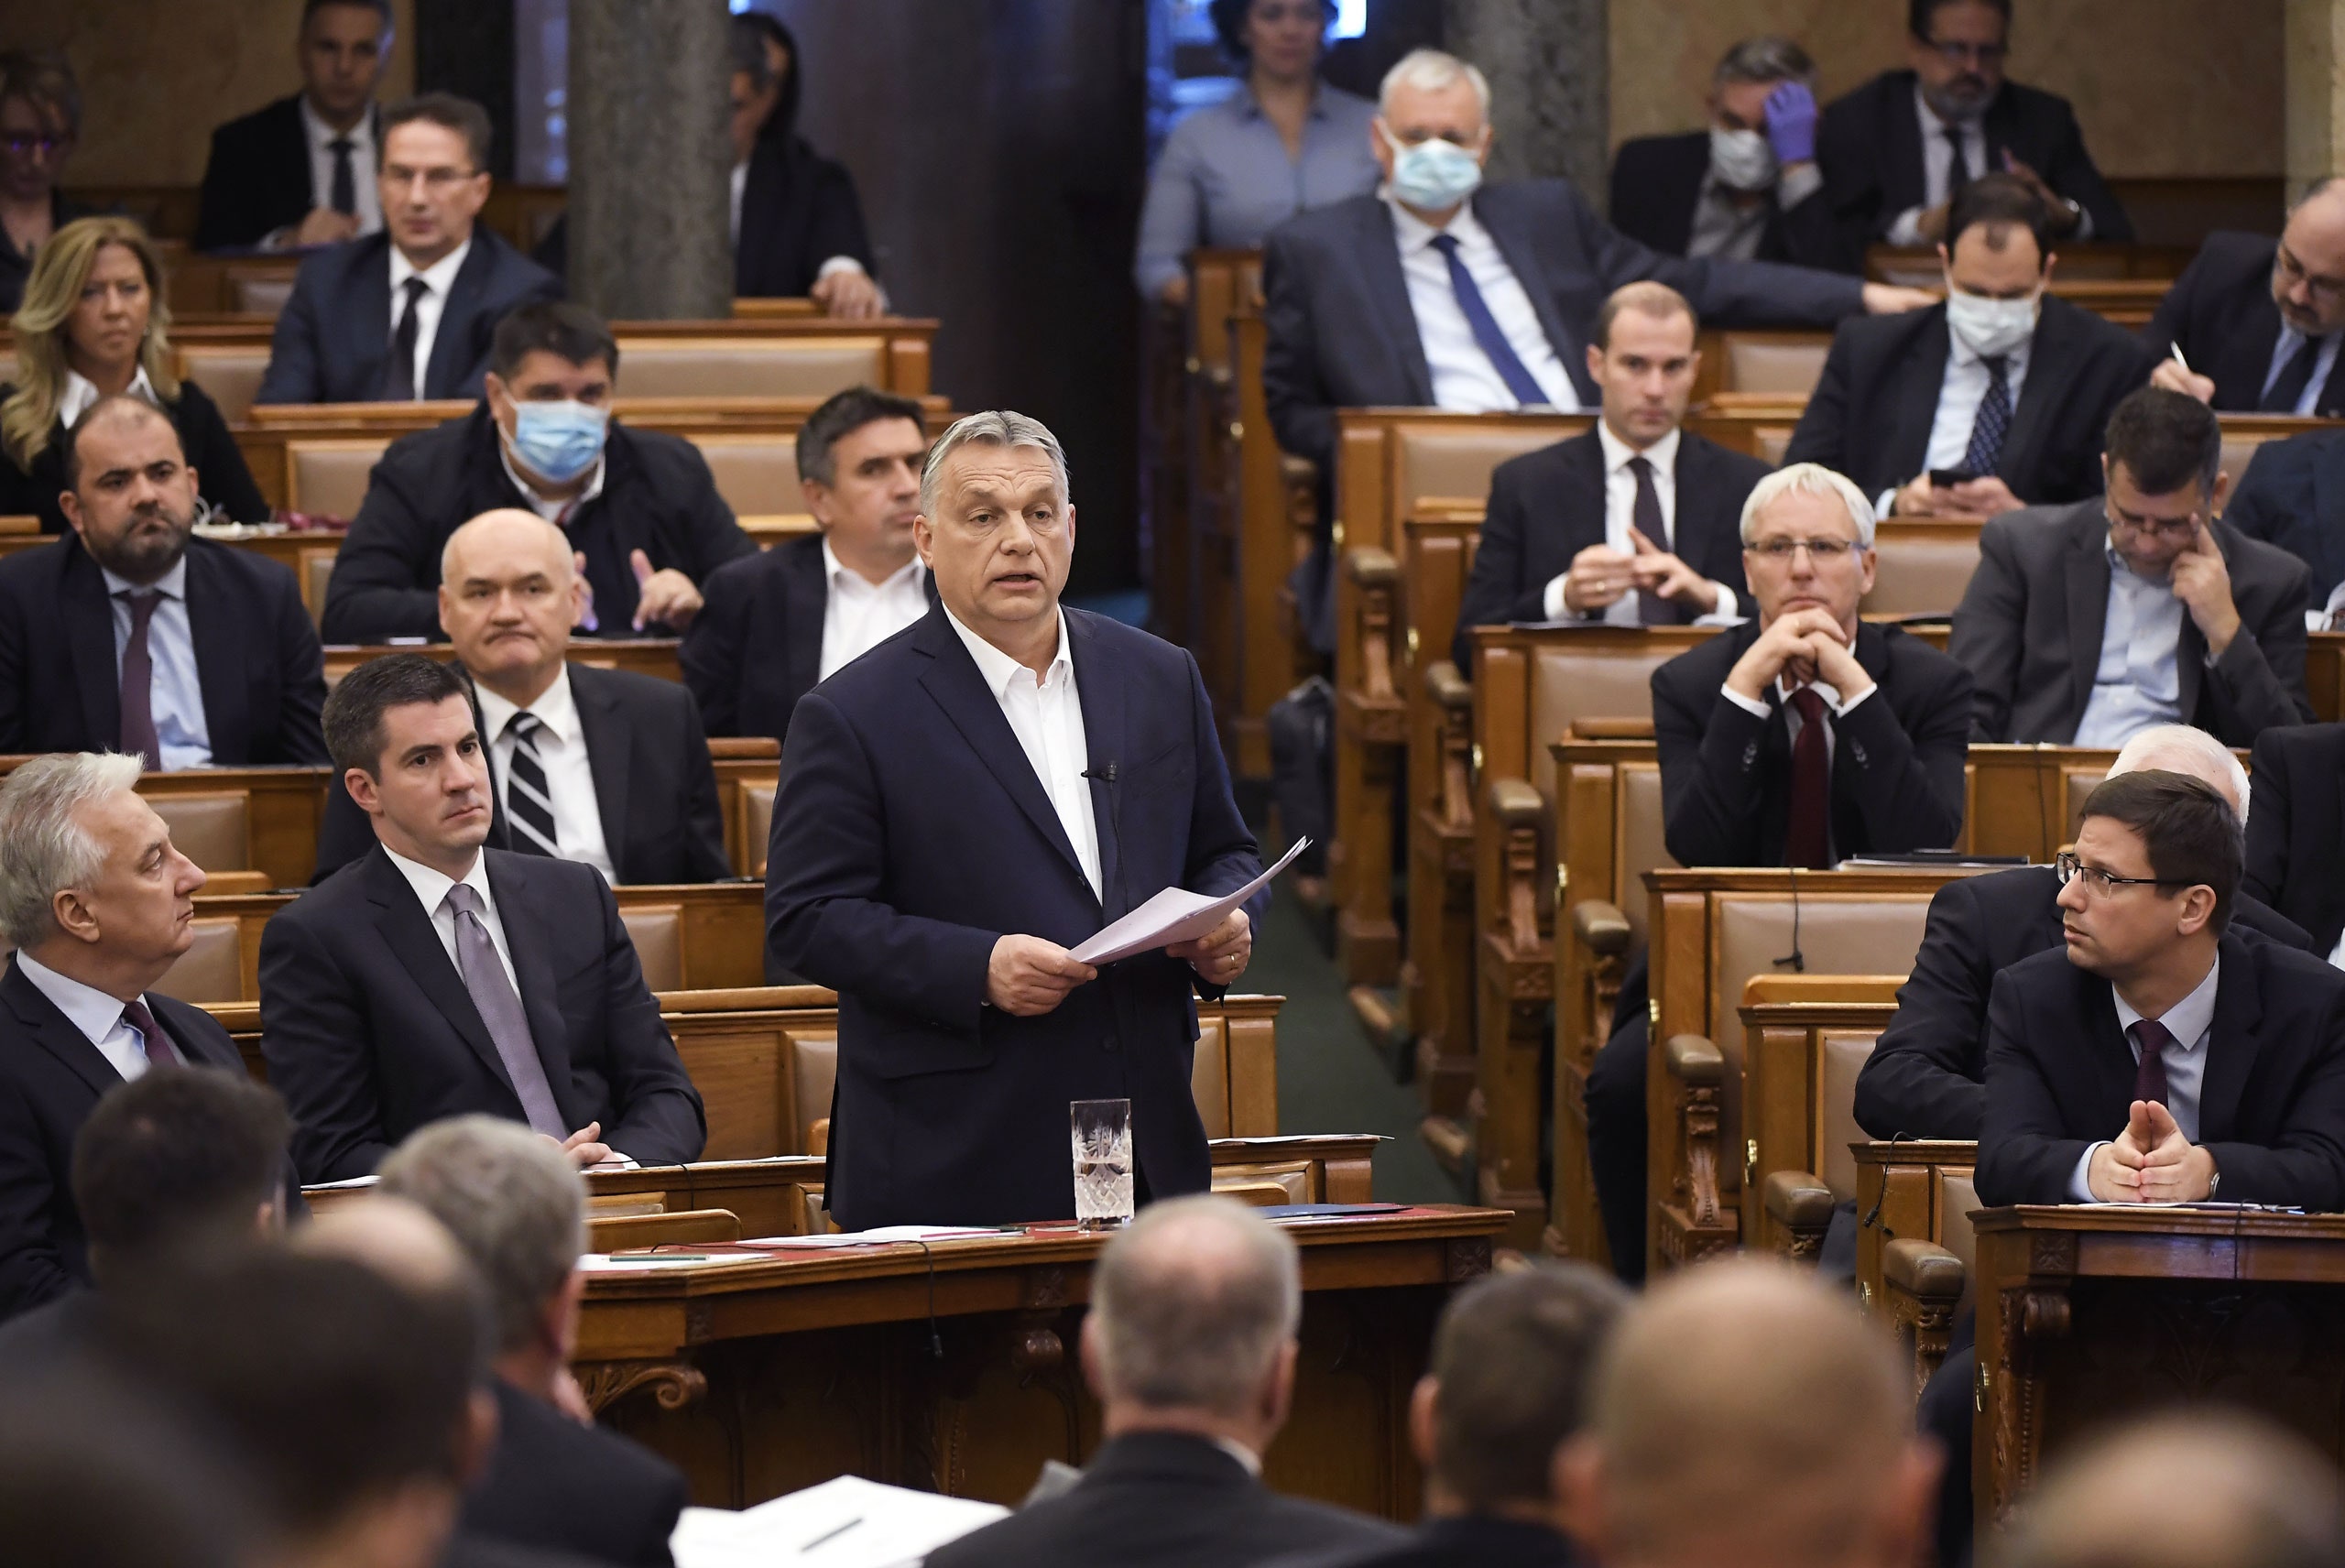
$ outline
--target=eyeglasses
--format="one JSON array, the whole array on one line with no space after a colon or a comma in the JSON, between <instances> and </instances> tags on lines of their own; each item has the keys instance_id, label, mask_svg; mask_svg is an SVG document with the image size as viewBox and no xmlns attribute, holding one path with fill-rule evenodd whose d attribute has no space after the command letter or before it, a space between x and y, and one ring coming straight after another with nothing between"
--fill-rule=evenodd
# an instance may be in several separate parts
<instances>
[{"instance_id":1,"label":"eyeglasses","mask_svg":"<svg viewBox=\"0 0 2345 1568\"><path fill-rule=\"evenodd\" d=\"M1805 550L1812 563L1820 567L1833 565L1860 547L1849 541L1827 539L1811 539L1772 538L1746 546L1749 551L1772 561L1788 561L1795 550Z\"/></svg>"},{"instance_id":2,"label":"eyeglasses","mask_svg":"<svg viewBox=\"0 0 2345 1568\"><path fill-rule=\"evenodd\" d=\"M2105 502L2104 515L2111 528L2161 539L2181 542L2195 537L2204 521L2204 511L2195 511L2183 517L2164 519L2134 517L2118 510L2113 504Z\"/></svg>"},{"instance_id":3,"label":"eyeglasses","mask_svg":"<svg viewBox=\"0 0 2345 1568\"><path fill-rule=\"evenodd\" d=\"M2094 898L2107 897L2119 886L2176 886L2171 880L2154 877L2119 877L2100 868L2084 866L2073 852L2064 851L2056 855L2055 870L2060 883L2064 887L2080 874L2084 877L2088 893Z\"/></svg>"},{"instance_id":4,"label":"eyeglasses","mask_svg":"<svg viewBox=\"0 0 2345 1568\"><path fill-rule=\"evenodd\" d=\"M2007 46L2003 44L1974 44L1958 41L1933 40L1924 40L1925 47L1935 51L1947 63L1958 67L1974 60L1980 67L1999 67L2007 57Z\"/></svg>"},{"instance_id":5,"label":"eyeglasses","mask_svg":"<svg viewBox=\"0 0 2345 1568\"><path fill-rule=\"evenodd\" d=\"M2328 304L2333 304L2345 295L2345 278L2312 274L2306 269L2300 260L2283 244L2276 249L2274 266L2274 278L2285 288L2293 288L2301 283L2309 294Z\"/></svg>"},{"instance_id":6,"label":"eyeglasses","mask_svg":"<svg viewBox=\"0 0 2345 1568\"><path fill-rule=\"evenodd\" d=\"M54 155L60 152L70 145L70 138L46 135L24 134L0 135L0 148L15 156Z\"/></svg>"}]
</instances>

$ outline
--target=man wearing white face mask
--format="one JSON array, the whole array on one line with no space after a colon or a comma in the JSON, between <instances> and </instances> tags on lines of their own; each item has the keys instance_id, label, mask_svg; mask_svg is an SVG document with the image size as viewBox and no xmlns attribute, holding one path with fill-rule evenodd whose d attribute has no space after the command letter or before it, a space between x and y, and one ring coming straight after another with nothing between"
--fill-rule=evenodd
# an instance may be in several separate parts
<instances>
[{"instance_id":1,"label":"man wearing white face mask","mask_svg":"<svg viewBox=\"0 0 2345 1568\"><path fill-rule=\"evenodd\" d=\"M1815 69L1805 51L1789 38L1763 35L1737 43L1718 62L1706 102L1707 130L1631 139L1620 147L1613 165L1609 214L1617 230L1657 251L1677 256L1783 261L1824 267L1838 267L1841 245L1815 154L1818 112L1813 90Z\"/></svg>"},{"instance_id":2,"label":"man wearing white face mask","mask_svg":"<svg viewBox=\"0 0 2345 1568\"><path fill-rule=\"evenodd\" d=\"M757 550L718 493L705 461L690 442L670 434L629 429L611 416L618 349L606 326L583 306L550 301L525 307L505 317L495 334L484 398L469 416L395 441L371 475L367 495L335 561L322 618L322 636L335 643L380 643L393 637L438 638L441 555L449 535L465 519L504 507L533 511L564 530L586 587L575 630L582 635L622 637L681 634L702 604L698 585L716 567Z\"/></svg>"},{"instance_id":3,"label":"man wearing white face mask","mask_svg":"<svg viewBox=\"0 0 2345 1568\"><path fill-rule=\"evenodd\" d=\"M2072 504L2101 493L2100 437L2114 406L2150 371L2149 351L2134 335L2045 292L2056 258L2047 245L2050 212L2032 187L2012 174L1994 174L1969 181L1951 204L1941 256L1948 285L1945 304L1894 320L1846 322L1839 328L1824 372L1786 451L1785 463L1816 462L1851 476L1886 516L1985 518L2026 506Z\"/></svg>"}]
</instances>

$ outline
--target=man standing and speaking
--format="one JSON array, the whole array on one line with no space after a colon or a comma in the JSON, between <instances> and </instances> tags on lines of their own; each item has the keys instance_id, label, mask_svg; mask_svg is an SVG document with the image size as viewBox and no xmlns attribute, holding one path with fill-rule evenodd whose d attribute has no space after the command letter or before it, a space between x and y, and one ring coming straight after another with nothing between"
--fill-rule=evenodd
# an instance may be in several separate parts
<instances>
[{"instance_id":1,"label":"man standing and speaking","mask_svg":"<svg viewBox=\"0 0 2345 1568\"><path fill-rule=\"evenodd\" d=\"M1227 895L1260 874L1255 844L1238 812L1201 677L1186 652L1101 616L1060 606L1076 534L1063 450L1039 420L1000 410L958 420L928 453L913 539L940 597L926 615L802 698L786 741L767 876L769 962L840 992L839 1057L826 1192L833 1215L850 1230L902 1223L1005 1224L1074 1214L1068 1104L1077 1099L1129 1099L1139 1202L1206 1189L1210 1160L1190 1087L1195 991L1218 997L1246 969L1252 921L1242 908L1202 938L1094 969L1069 950L1169 886Z\"/></svg>"}]
</instances>

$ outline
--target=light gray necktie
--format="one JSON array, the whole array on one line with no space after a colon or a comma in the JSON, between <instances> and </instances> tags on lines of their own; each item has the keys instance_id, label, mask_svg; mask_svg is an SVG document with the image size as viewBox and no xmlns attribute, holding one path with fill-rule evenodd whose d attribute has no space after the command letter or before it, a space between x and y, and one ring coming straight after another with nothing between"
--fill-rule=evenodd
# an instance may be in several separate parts
<instances>
[{"instance_id":1,"label":"light gray necktie","mask_svg":"<svg viewBox=\"0 0 2345 1568\"><path fill-rule=\"evenodd\" d=\"M523 1006L507 975L484 920L479 893L467 884L453 885L443 901L454 919L459 972L492 1038L532 1128L561 1140L570 1133L558 1108L546 1073L537 1054Z\"/></svg>"}]
</instances>

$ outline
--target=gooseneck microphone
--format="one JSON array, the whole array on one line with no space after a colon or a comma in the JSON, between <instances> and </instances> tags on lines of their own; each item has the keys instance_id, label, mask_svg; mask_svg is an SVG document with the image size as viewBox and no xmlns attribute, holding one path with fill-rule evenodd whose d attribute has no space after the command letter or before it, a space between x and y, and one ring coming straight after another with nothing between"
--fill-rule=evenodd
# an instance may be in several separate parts
<instances>
[{"instance_id":1,"label":"gooseneck microphone","mask_svg":"<svg viewBox=\"0 0 2345 1568\"><path fill-rule=\"evenodd\" d=\"M1111 785L1116 782L1118 775L1118 762L1111 759L1103 766L1085 768L1080 776L1086 779L1096 779Z\"/></svg>"}]
</instances>

